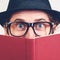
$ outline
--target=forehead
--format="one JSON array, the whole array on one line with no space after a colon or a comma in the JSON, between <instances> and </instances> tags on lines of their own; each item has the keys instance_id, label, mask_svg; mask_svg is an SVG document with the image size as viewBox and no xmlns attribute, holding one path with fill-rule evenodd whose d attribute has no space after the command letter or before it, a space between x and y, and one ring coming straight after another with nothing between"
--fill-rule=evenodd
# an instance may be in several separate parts
<instances>
[{"instance_id":1,"label":"forehead","mask_svg":"<svg viewBox=\"0 0 60 60\"><path fill-rule=\"evenodd\" d=\"M13 14L10 20L11 21L15 21L13 20L19 19L23 20L27 22L34 22L34 21L39 19L43 19L47 21L49 21L49 18L47 13L43 11L37 10L27 10L23 11L20 11Z\"/></svg>"}]
</instances>

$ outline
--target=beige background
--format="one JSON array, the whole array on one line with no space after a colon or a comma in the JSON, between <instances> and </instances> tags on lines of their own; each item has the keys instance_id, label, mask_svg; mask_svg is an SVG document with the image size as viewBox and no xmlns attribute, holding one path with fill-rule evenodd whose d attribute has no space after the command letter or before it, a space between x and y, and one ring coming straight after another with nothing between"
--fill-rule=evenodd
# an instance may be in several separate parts
<instances>
[{"instance_id":1,"label":"beige background","mask_svg":"<svg viewBox=\"0 0 60 60\"><path fill-rule=\"evenodd\" d=\"M49 0L51 5L52 9L59 11L60 11L60 0ZM8 6L9 0L0 0L0 12L6 11ZM0 24L0 34L4 34L4 30ZM60 25L55 29L58 29L54 32L57 33L55 34L60 33Z\"/></svg>"}]
</instances>

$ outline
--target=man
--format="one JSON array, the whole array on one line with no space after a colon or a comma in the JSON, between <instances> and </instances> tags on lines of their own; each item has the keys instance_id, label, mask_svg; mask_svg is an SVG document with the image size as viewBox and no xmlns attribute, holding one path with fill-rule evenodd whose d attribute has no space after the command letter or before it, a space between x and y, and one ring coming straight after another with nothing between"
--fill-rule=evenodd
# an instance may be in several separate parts
<instances>
[{"instance_id":1,"label":"man","mask_svg":"<svg viewBox=\"0 0 60 60\"><path fill-rule=\"evenodd\" d=\"M54 33L56 27L60 21L60 15L59 17L60 13L60 12L54 11L51 9L50 5L48 0L17 0L13 1L15 0L10 0L10 1L7 11L5 12L0 13L0 22L3 26L5 31L5 35L10 36L23 37L31 39L40 37L49 35Z\"/></svg>"}]
</instances>

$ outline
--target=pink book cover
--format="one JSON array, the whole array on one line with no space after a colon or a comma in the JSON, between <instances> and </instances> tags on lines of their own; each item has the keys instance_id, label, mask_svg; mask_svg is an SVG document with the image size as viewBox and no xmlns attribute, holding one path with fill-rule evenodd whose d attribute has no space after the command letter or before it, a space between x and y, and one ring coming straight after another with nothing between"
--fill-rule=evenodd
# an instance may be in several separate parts
<instances>
[{"instance_id":1,"label":"pink book cover","mask_svg":"<svg viewBox=\"0 0 60 60\"><path fill-rule=\"evenodd\" d=\"M44 37L33 39L29 39L14 37L4 36L0 35L0 60L60 60L60 34L55 34L57 35L53 35L45 37Z\"/></svg>"}]
</instances>

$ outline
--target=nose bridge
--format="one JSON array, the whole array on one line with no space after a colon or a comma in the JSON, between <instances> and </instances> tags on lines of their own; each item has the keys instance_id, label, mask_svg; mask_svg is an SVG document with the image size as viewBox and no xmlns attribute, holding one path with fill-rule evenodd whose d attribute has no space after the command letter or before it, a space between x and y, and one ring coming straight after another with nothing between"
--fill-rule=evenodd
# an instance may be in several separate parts
<instances>
[{"instance_id":1,"label":"nose bridge","mask_svg":"<svg viewBox=\"0 0 60 60\"><path fill-rule=\"evenodd\" d=\"M25 34L25 38L34 39L35 37L34 31L33 31L32 27L29 27L29 29L26 35Z\"/></svg>"}]
</instances>

